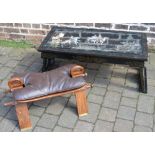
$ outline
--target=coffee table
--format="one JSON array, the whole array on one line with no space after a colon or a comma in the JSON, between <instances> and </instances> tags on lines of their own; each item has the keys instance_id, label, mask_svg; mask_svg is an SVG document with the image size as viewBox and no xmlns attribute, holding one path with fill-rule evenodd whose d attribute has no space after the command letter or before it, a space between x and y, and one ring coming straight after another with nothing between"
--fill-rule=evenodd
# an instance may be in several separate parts
<instances>
[{"instance_id":1,"label":"coffee table","mask_svg":"<svg viewBox=\"0 0 155 155\"><path fill-rule=\"evenodd\" d=\"M104 62L116 64L128 65L131 67L137 68L139 71L140 91L147 94L147 74L145 65L145 61L147 61L148 55L147 41L147 37L145 33L130 32L120 31L106 30L91 28L86 28L82 27L78 28L74 27L64 27L54 26L45 38L38 49L39 52L41 52L41 56L43 60L43 64L42 71L48 70L48 67L53 64L56 57L63 58L72 59L76 59L83 58L84 61L91 61L97 60L97 62L101 60Z\"/></svg>"}]
</instances>

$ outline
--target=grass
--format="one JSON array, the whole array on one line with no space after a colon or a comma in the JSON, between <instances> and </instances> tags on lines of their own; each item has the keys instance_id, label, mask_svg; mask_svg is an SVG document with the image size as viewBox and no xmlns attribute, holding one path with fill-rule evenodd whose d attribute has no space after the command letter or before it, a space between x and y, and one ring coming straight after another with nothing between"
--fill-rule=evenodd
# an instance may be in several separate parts
<instances>
[{"instance_id":1,"label":"grass","mask_svg":"<svg viewBox=\"0 0 155 155\"><path fill-rule=\"evenodd\" d=\"M155 53L155 46L151 45L150 46L149 44L148 49L150 53Z\"/></svg>"},{"instance_id":2,"label":"grass","mask_svg":"<svg viewBox=\"0 0 155 155\"><path fill-rule=\"evenodd\" d=\"M0 40L0 46L5 47L21 48L30 48L34 47L34 45L26 41L21 41L7 40Z\"/></svg>"}]
</instances>

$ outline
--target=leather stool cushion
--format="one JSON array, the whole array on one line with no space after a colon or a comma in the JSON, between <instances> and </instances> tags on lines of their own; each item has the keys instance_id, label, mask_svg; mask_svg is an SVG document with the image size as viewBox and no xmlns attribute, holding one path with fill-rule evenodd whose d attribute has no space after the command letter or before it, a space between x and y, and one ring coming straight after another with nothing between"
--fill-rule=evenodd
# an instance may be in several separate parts
<instances>
[{"instance_id":1,"label":"leather stool cushion","mask_svg":"<svg viewBox=\"0 0 155 155\"><path fill-rule=\"evenodd\" d=\"M66 65L53 70L41 73L34 73L34 72L17 75L13 75L19 77L23 80L25 87L20 89L14 90L13 93L15 100L25 100L43 96L56 93L74 89L79 88L86 84L86 83L83 77L80 77L72 78L70 74L70 71L74 64L68 64L70 65Z\"/></svg>"}]
</instances>

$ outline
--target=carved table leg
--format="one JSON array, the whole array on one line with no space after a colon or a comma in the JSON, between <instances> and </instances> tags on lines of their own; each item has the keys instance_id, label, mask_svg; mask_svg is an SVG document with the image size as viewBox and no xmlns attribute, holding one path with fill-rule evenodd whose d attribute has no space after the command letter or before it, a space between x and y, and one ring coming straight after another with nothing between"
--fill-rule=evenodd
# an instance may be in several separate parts
<instances>
[{"instance_id":1,"label":"carved table leg","mask_svg":"<svg viewBox=\"0 0 155 155\"><path fill-rule=\"evenodd\" d=\"M47 66L54 65L55 63L55 58L48 58L48 61Z\"/></svg>"},{"instance_id":2,"label":"carved table leg","mask_svg":"<svg viewBox=\"0 0 155 155\"><path fill-rule=\"evenodd\" d=\"M139 69L140 71L140 84L141 90L143 93L147 93L147 76L146 67L143 67Z\"/></svg>"},{"instance_id":3,"label":"carved table leg","mask_svg":"<svg viewBox=\"0 0 155 155\"><path fill-rule=\"evenodd\" d=\"M87 103L86 92L84 91L80 91L75 93L77 108L78 114L79 116L83 116L88 114L88 107Z\"/></svg>"},{"instance_id":4,"label":"carved table leg","mask_svg":"<svg viewBox=\"0 0 155 155\"><path fill-rule=\"evenodd\" d=\"M23 131L29 129L33 128L32 127L31 123L28 109L27 104L28 103L20 103L15 105L17 118L18 118L19 126L22 132Z\"/></svg>"},{"instance_id":5,"label":"carved table leg","mask_svg":"<svg viewBox=\"0 0 155 155\"><path fill-rule=\"evenodd\" d=\"M55 64L55 58L43 58L43 65L42 70L43 72L48 70L48 69L50 66Z\"/></svg>"},{"instance_id":6,"label":"carved table leg","mask_svg":"<svg viewBox=\"0 0 155 155\"><path fill-rule=\"evenodd\" d=\"M52 68L55 63L55 58L54 57L52 58L48 58L47 67L47 69L54 69Z\"/></svg>"},{"instance_id":7,"label":"carved table leg","mask_svg":"<svg viewBox=\"0 0 155 155\"><path fill-rule=\"evenodd\" d=\"M43 58L43 65L42 70L43 72L47 70L48 64L48 59L47 58Z\"/></svg>"}]
</instances>

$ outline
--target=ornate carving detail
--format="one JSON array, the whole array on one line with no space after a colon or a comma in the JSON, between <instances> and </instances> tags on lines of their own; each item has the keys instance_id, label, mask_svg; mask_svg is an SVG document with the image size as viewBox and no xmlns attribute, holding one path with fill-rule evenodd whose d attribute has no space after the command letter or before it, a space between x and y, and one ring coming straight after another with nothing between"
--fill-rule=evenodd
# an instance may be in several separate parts
<instances>
[{"instance_id":1,"label":"ornate carving detail","mask_svg":"<svg viewBox=\"0 0 155 155\"><path fill-rule=\"evenodd\" d=\"M85 71L83 67L78 65L74 66L71 70L71 75L73 78L81 76L85 76L88 74L86 73L85 72Z\"/></svg>"},{"instance_id":2,"label":"ornate carving detail","mask_svg":"<svg viewBox=\"0 0 155 155\"><path fill-rule=\"evenodd\" d=\"M24 86L23 80L18 77L13 77L15 78L11 78L8 82L8 85L11 90L11 91L17 89L25 87Z\"/></svg>"}]
</instances>

